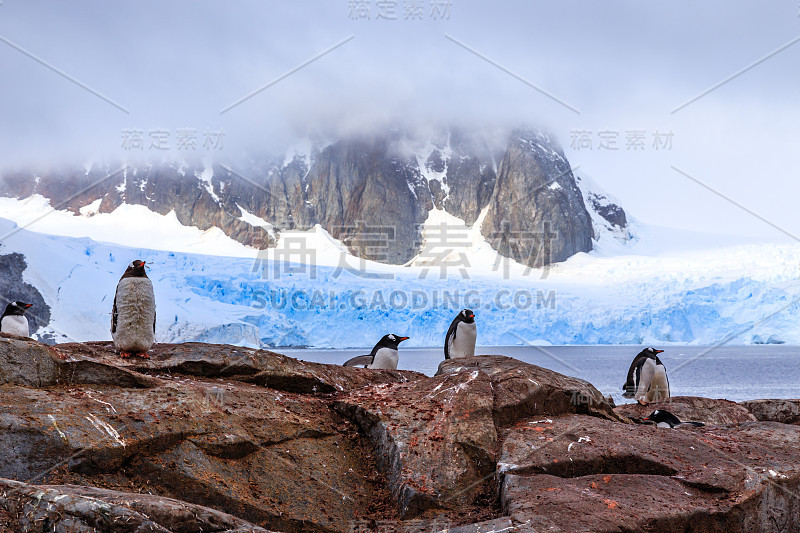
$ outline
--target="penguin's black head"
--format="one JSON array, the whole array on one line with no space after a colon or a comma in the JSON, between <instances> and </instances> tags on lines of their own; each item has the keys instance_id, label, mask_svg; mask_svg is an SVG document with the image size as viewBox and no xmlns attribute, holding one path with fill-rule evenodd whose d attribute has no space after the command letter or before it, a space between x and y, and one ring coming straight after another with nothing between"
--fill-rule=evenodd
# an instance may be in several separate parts
<instances>
[{"instance_id":1,"label":"penguin's black head","mask_svg":"<svg viewBox=\"0 0 800 533\"><path fill-rule=\"evenodd\" d=\"M21 316L33 305L19 301L15 301L8 304L4 312L4 316L13 315L17 316Z\"/></svg>"},{"instance_id":2,"label":"penguin's black head","mask_svg":"<svg viewBox=\"0 0 800 533\"><path fill-rule=\"evenodd\" d=\"M664 350L659 350L652 347L648 347L638 354L638 356L643 356L652 357L664 352Z\"/></svg>"},{"instance_id":3,"label":"penguin's black head","mask_svg":"<svg viewBox=\"0 0 800 533\"><path fill-rule=\"evenodd\" d=\"M460 313L461 320L466 323L473 323L475 318L475 316L472 310L470 309L463 309Z\"/></svg>"},{"instance_id":4,"label":"penguin's black head","mask_svg":"<svg viewBox=\"0 0 800 533\"><path fill-rule=\"evenodd\" d=\"M398 348L400 342L404 341L409 339L409 337L400 336L393 334L387 334L379 341L379 345L389 347L396 349Z\"/></svg>"},{"instance_id":5,"label":"penguin's black head","mask_svg":"<svg viewBox=\"0 0 800 533\"><path fill-rule=\"evenodd\" d=\"M145 266L146 262L137 259L130 263L122 277L122 278L133 277L147 277Z\"/></svg>"}]
</instances>

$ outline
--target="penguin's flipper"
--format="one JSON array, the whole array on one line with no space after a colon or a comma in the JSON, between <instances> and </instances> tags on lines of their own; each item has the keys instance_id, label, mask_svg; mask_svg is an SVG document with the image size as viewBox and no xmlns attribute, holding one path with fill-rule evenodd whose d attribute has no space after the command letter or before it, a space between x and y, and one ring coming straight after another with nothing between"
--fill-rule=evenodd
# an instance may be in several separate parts
<instances>
[{"instance_id":1,"label":"penguin's flipper","mask_svg":"<svg viewBox=\"0 0 800 533\"><path fill-rule=\"evenodd\" d=\"M675 427L704 427L705 425L704 423L696 421L683 421L677 426Z\"/></svg>"},{"instance_id":2,"label":"penguin's flipper","mask_svg":"<svg viewBox=\"0 0 800 533\"><path fill-rule=\"evenodd\" d=\"M449 351L450 346L455 338L456 338L457 328L459 321L459 315L458 314L454 320L451 323L448 329L445 339L444 347L445 359L451 359Z\"/></svg>"},{"instance_id":3,"label":"penguin's flipper","mask_svg":"<svg viewBox=\"0 0 800 533\"><path fill-rule=\"evenodd\" d=\"M343 366L351 366L368 365L373 362L373 355L361 355L350 359L343 364Z\"/></svg>"},{"instance_id":4,"label":"penguin's flipper","mask_svg":"<svg viewBox=\"0 0 800 533\"><path fill-rule=\"evenodd\" d=\"M111 332L114 333L116 332L118 314L117 310L117 306L116 301L117 303L116 293L115 296L112 309L112 317Z\"/></svg>"}]
</instances>

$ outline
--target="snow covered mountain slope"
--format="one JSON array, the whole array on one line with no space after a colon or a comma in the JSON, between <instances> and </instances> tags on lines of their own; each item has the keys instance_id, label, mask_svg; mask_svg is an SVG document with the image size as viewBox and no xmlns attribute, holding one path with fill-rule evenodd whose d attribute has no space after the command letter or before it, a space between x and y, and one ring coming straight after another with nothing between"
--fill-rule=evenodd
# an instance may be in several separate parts
<instances>
[{"instance_id":1,"label":"snow covered mountain slope","mask_svg":"<svg viewBox=\"0 0 800 533\"><path fill-rule=\"evenodd\" d=\"M28 266L23 277L40 291L51 310L51 323L39 335L50 333L57 340L109 340L111 298L118 279L131 259L140 258L148 261L158 303L157 340L161 342L200 341L256 346L305 346L338 348L373 345L377 336L390 332L411 336L410 346L440 345L451 318L462 306L475 309L481 345L633 343L729 343L780 342L800 345L800 244L756 244L719 247L716 237L696 237L704 246L685 246L685 236L667 241L664 230L633 225L634 239L623 244L606 234L609 244L544 269L531 269L499 256L475 235L474 226L465 226L469 266L433 267L418 256L409 266L387 265L356 258L319 226L305 232L283 232L277 248L259 252L221 235L184 227L169 228L170 218L147 211L127 212L130 207L106 214L102 225L90 221L96 217L47 215L29 228L63 233L55 236L18 228L12 220L0 219L0 254L23 253ZM30 210L14 211L13 200L3 200L3 214L32 217ZM98 242L124 234L135 247ZM443 212L431 211L429 222L453 221ZM145 233L139 241L133 228L162 228Z\"/></svg>"}]
</instances>

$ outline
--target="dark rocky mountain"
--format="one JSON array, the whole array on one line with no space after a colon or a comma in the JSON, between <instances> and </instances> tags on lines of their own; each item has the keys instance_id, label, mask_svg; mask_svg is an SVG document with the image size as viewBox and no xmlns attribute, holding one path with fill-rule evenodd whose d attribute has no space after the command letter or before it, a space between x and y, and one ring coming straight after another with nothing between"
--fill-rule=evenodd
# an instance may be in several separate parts
<instances>
[{"instance_id":1,"label":"dark rocky mountain","mask_svg":"<svg viewBox=\"0 0 800 533\"><path fill-rule=\"evenodd\" d=\"M481 232L500 253L532 266L542 266L592 248L593 227L589 209L617 225L626 226L625 212L617 205L600 202L587 206L562 150L552 138L530 129L515 130L501 142L479 133L453 129L422 140L399 130L372 136L356 136L290 153L288 157L265 156L245 162L230 163L170 162L120 165L96 164L86 169L59 169L35 172L28 170L4 171L0 180L0 195L24 198L37 193L49 199L54 208L75 211L94 203L99 213L111 212L123 203L143 205L162 215L174 211L180 223L206 230L216 226L238 242L260 248L274 246L282 230L309 229L318 224L344 243L355 256L400 265L414 258L421 250L421 226L432 208L444 209L472 226L488 206ZM253 224L247 214L260 218L268 224Z\"/></svg>"},{"instance_id":2,"label":"dark rocky mountain","mask_svg":"<svg viewBox=\"0 0 800 533\"><path fill-rule=\"evenodd\" d=\"M33 305L26 313L32 335L41 327L48 325L50 320L50 309L40 292L32 285L24 281L23 273L28 266L23 255L18 253L0 254L0 315L8 303L15 301L22 301Z\"/></svg>"},{"instance_id":3,"label":"dark rocky mountain","mask_svg":"<svg viewBox=\"0 0 800 533\"><path fill-rule=\"evenodd\" d=\"M482 227L482 233L499 253L528 265L538 267L565 260L576 253L591 251L594 234L591 219L575 181L571 168L560 148L545 135L531 130L517 130L514 135L500 165L497 181L489 203L489 210Z\"/></svg>"}]
</instances>

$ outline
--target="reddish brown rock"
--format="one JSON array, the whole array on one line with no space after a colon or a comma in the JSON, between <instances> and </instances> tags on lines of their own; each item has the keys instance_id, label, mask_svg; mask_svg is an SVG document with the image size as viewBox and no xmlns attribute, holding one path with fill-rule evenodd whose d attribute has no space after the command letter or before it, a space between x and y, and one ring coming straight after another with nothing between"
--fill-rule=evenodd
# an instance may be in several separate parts
<instances>
[{"instance_id":1,"label":"reddish brown rock","mask_svg":"<svg viewBox=\"0 0 800 533\"><path fill-rule=\"evenodd\" d=\"M789 424L800 425L800 400L796 399L762 399L740 402L740 405L746 409L759 421L771 421Z\"/></svg>"},{"instance_id":2,"label":"reddish brown rock","mask_svg":"<svg viewBox=\"0 0 800 533\"><path fill-rule=\"evenodd\" d=\"M432 508L455 508L473 503L477 495L494 473L497 435L492 416L493 395L490 382L485 373L474 370L433 377L406 384L380 385L360 390L340 399L336 404L339 411L357 422L374 444L380 465L387 475L392 494L398 502L402 517L414 517Z\"/></svg>"},{"instance_id":3,"label":"reddish brown rock","mask_svg":"<svg viewBox=\"0 0 800 533\"><path fill-rule=\"evenodd\" d=\"M193 342L178 344L156 344L149 352L150 359L132 358L124 361L116 354L112 342L91 342L62 344L55 347L69 358L80 358L150 374L159 374L164 372L235 380L289 392L310 394L339 392L360 388L371 384L404 382L424 378L423 374L411 371L357 369L302 361L266 350Z\"/></svg>"},{"instance_id":4,"label":"reddish brown rock","mask_svg":"<svg viewBox=\"0 0 800 533\"><path fill-rule=\"evenodd\" d=\"M137 389L102 386L36 389L9 385L0 386L0 450L0 477L39 482L90 485L129 491L146 491L223 511L264 527L281 531L348 531L350 522L374 512L374 504L390 504L371 456L372 450L359 434L330 408L328 399L293 394L243 383L165 376L162 387Z\"/></svg>"},{"instance_id":5,"label":"reddish brown rock","mask_svg":"<svg viewBox=\"0 0 800 533\"><path fill-rule=\"evenodd\" d=\"M194 533L200 531L227 533L268 533L267 530L233 516L208 508L172 499L146 494L127 493L97 488L72 485L32 485L0 478L0 489L4 493L0 505L0 528L5 531L20 533L50 531L69 532L142 533L146 532L169 533Z\"/></svg>"},{"instance_id":6,"label":"reddish brown rock","mask_svg":"<svg viewBox=\"0 0 800 533\"><path fill-rule=\"evenodd\" d=\"M797 402L761 400L743 404L699 398L677 398L644 407L629 405L614 410L589 383L506 357L480 356L444 362L432 379L413 372L380 371L307 363L267 351L195 343L154 346L151 360L120 360L109 343L59 345L52 349L33 341L0 336L0 476L25 483L0 482L0 530L81 533L91 531L257 531L259 527L278 531L355 532L367 531L428 532L550 531L799 532L800 426L755 420L745 406L767 420L796 421ZM704 421L708 426L673 430L631 423L627 417L645 416L658 406L684 419Z\"/></svg>"},{"instance_id":7,"label":"reddish brown rock","mask_svg":"<svg viewBox=\"0 0 800 533\"><path fill-rule=\"evenodd\" d=\"M83 384L113 384L125 387L134 387L143 388L156 386L157 382L132 370L113 365L101 364L89 358L57 349L30 339L0 334L0 384L7 383L33 387L44 387L56 385Z\"/></svg>"},{"instance_id":8,"label":"reddish brown rock","mask_svg":"<svg viewBox=\"0 0 800 533\"><path fill-rule=\"evenodd\" d=\"M442 375L473 370L478 370L486 374L491 380L494 397L493 407L495 423L500 427L509 425L523 418L539 415L556 415L568 413L577 413L603 417L611 420L624 421L614 411L612 407L599 391L589 383L581 379L569 377L535 365L527 364L509 357L492 355L482 355L446 360L440 364L437 375Z\"/></svg>"},{"instance_id":9,"label":"reddish brown rock","mask_svg":"<svg viewBox=\"0 0 800 533\"><path fill-rule=\"evenodd\" d=\"M503 506L515 524L527 523L544 531L606 532L629 531L732 531L793 531L800 527L800 514L791 514L800 508L794 492L800 485L800 465L793 447L800 441L800 428L788 425L752 422L735 426L682 429L667 429L644 425L625 425L586 416L563 416L550 419L523 421L509 431L503 442L498 470L503 476L501 491ZM780 515L785 526L775 528L770 517Z\"/></svg>"},{"instance_id":10,"label":"reddish brown rock","mask_svg":"<svg viewBox=\"0 0 800 533\"><path fill-rule=\"evenodd\" d=\"M667 410L675 415L682 421L697 421L709 425L737 424L756 421L756 418L744 406L728 400L697 397L671 397L671 398L643 406L637 403L624 404L616 407L615 411L619 414L637 421L647 416L657 409Z\"/></svg>"}]
</instances>

